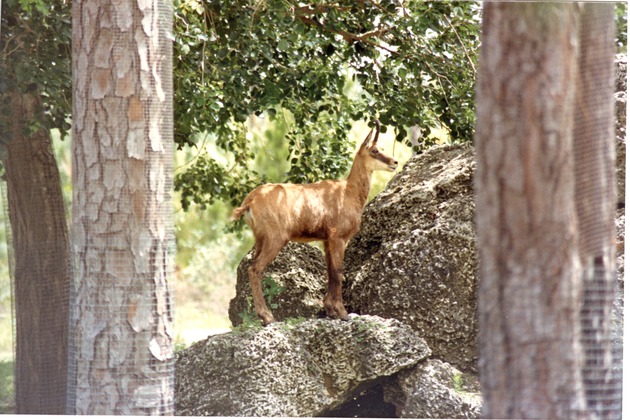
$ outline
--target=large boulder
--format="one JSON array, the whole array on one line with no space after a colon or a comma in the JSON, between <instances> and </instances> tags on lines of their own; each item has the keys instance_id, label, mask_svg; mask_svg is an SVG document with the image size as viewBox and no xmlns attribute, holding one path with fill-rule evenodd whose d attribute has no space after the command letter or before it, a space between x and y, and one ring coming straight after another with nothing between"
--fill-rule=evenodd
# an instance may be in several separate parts
<instances>
[{"instance_id":1,"label":"large boulder","mask_svg":"<svg viewBox=\"0 0 630 420\"><path fill-rule=\"evenodd\" d=\"M280 416L285 417L316 416L346 401L354 391L416 364L430 356L430 351L423 339L412 329L396 320L387 320L372 316L360 316L347 322L324 319L310 319L295 325L288 323L275 323L263 329L259 328L209 337L178 353L176 357L176 414L187 416Z\"/></svg>"},{"instance_id":2,"label":"large boulder","mask_svg":"<svg viewBox=\"0 0 630 420\"><path fill-rule=\"evenodd\" d=\"M390 182L386 190L377 196L364 210L361 231L349 244L346 255L344 299L349 310L361 314L369 314L398 319L411 326L425 338L435 357L450 363L464 371L475 372L477 368L477 355L476 276L478 264L474 218L473 172L476 165L472 146L455 145L434 147L412 158Z\"/></svg>"}]
</instances>

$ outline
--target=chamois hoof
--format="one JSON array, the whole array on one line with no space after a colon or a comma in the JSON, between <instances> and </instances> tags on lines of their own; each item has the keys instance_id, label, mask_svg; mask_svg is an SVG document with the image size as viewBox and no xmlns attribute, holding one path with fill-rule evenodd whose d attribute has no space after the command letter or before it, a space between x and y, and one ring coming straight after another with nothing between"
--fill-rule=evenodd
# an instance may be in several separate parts
<instances>
[{"instance_id":1,"label":"chamois hoof","mask_svg":"<svg viewBox=\"0 0 630 420\"><path fill-rule=\"evenodd\" d=\"M326 309L327 316L330 318L335 319L339 319L343 321L349 321L350 317L347 312L343 306L342 304L340 308L339 307L333 304L334 305L325 305Z\"/></svg>"},{"instance_id":2,"label":"chamois hoof","mask_svg":"<svg viewBox=\"0 0 630 420\"><path fill-rule=\"evenodd\" d=\"M334 319L339 319L340 321L347 322L351 320L351 317L347 314L343 315L332 315L334 316L329 315L329 318Z\"/></svg>"},{"instance_id":3,"label":"chamois hoof","mask_svg":"<svg viewBox=\"0 0 630 420\"><path fill-rule=\"evenodd\" d=\"M346 313L345 316L340 316L339 319L345 322L347 322L351 320L351 316L350 315Z\"/></svg>"},{"instance_id":4,"label":"chamois hoof","mask_svg":"<svg viewBox=\"0 0 630 420\"><path fill-rule=\"evenodd\" d=\"M268 314L262 314L258 316L261 318L261 319L264 326L267 326L271 324L276 322L275 318L270 313Z\"/></svg>"}]
</instances>

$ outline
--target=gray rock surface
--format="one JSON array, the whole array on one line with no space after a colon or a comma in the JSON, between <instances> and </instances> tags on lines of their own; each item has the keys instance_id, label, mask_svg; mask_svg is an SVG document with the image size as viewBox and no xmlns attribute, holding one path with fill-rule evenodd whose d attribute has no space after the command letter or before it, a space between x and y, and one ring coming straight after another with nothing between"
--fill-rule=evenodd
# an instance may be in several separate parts
<instances>
[{"instance_id":1,"label":"gray rock surface","mask_svg":"<svg viewBox=\"0 0 630 420\"><path fill-rule=\"evenodd\" d=\"M396 320L363 315L344 322L338 320L318 319L307 320L295 325L276 323L264 328L253 329L210 337L178 353L176 357L176 415L191 416L314 416L344 402L358 386L389 376L428 357L430 351L423 339L412 329Z\"/></svg>"},{"instance_id":2,"label":"gray rock surface","mask_svg":"<svg viewBox=\"0 0 630 420\"><path fill-rule=\"evenodd\" d=\"M280 321L290 318L302 317L309 318L326 315L322 303L326 291L327 277L327 271L322 252L314 246L300 243L289 243L268 266L263 273L263 279L269 275L276 284L285 290L275 297L272 303L277 307L271 309L276 320ZM253 257L253 250L246 255L237 268L236 296L229 303L229 318L234 326L240 325L242 321L241 313L248 308L248 298L251 298L251 289L248 278L247 270Z\"/></svg>"},{"instance_id":3,"label":"gray rock surface","mask_svg":"<svg viewBox=\"0 0 630 420\"><path fill-rule=\"evenodd\" d=\"M406 418L479 418L481 414L481 407L482 403L479 383L473 375L463 373L446 363L435 359L427 359L414 367L398 374L395 381L384 388L384 400L396 405L396 416Z\"/></svg>"},{"instance_id":4,"label":"gray rock surface","mask_svg":"<svg viewBox=\"0 0 630 420\"><path fill-rule=\"evenodd\" d=\"M386 190L377 196L364 210L361 231L349 244L346 259L344 299L349 310L361 314L369 314L398 319L411 326L425 338L435 357L450 363L463 371L475 372L477 368L476 274L478 265L474 219L473 173L475 165L472 146L438 146L412 158L390 182Z\"/></svg>"}]
</instances>

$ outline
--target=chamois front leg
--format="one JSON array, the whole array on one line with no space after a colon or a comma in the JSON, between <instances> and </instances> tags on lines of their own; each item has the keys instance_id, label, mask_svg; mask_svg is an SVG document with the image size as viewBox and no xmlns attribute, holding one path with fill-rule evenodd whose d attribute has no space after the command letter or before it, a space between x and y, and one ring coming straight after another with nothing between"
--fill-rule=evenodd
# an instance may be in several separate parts
<instances>
[{"instance_id":1,"label":"chamois front leg","mask_svg":"<svg viewBox=\"0 0 630 420\"><path fill-rule=\"evenodd\" d=\"M262 274L267 265L275 258L284 245L284 243L278 243L274 241L257 240L255 256L248 270L248 274L252 291L252 295L254 303L255 310L257 314L262 320L265 326L275 322L275 320L271 312L267 307L262 290L261 279Z\"/></svg>"},{"instance_id":2,"label":"chamois front leg","mask_svg":"<svg viewBox=\"0 0 630 420\"><path fill-rule=\"evenodd\" d=\"M343 262L345 251L345 242L340 239L328 239L324 244L328 275L328 290L324 300L324 306L329 317L334 318L338 318L345 321L349 320L350 318L343 304L342 292L343 266Z\"/></svg>"},{"instance_id":3,"label":"chamois front leg","mask_svg":"<svg viewBox=\"0 0 630 420\"><path fill-rule=\"evenodd\" d=\"M252 266L248 270L248 274L252 291L253 300L256 313L262 320L262 321L265 326L275 322L275 320L271 312L266 305L262 291L261 280L261 272Z\"/></svg>"}]
</instances>

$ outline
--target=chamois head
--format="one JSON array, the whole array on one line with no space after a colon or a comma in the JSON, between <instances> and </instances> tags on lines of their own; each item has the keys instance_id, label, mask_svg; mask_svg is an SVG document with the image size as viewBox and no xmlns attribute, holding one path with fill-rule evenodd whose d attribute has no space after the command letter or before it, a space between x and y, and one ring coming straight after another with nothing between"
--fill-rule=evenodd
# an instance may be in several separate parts
<instances>
[{"instance_id":1,"label":"chamois head","mask_svg":"<svg viewBox=\"0 0 630 420\"><path fill-rule=\"evenodd\" d=\"M377 144L380 131L380 123L378 119L375 120L376 132L374 139L370 141L374 128L369 132L356 156L360 156L364 157L366 169L370 171L381 170L392 172L396 170L398 163L395 159L384 154Z\"/></svg>"}]
</instances>

